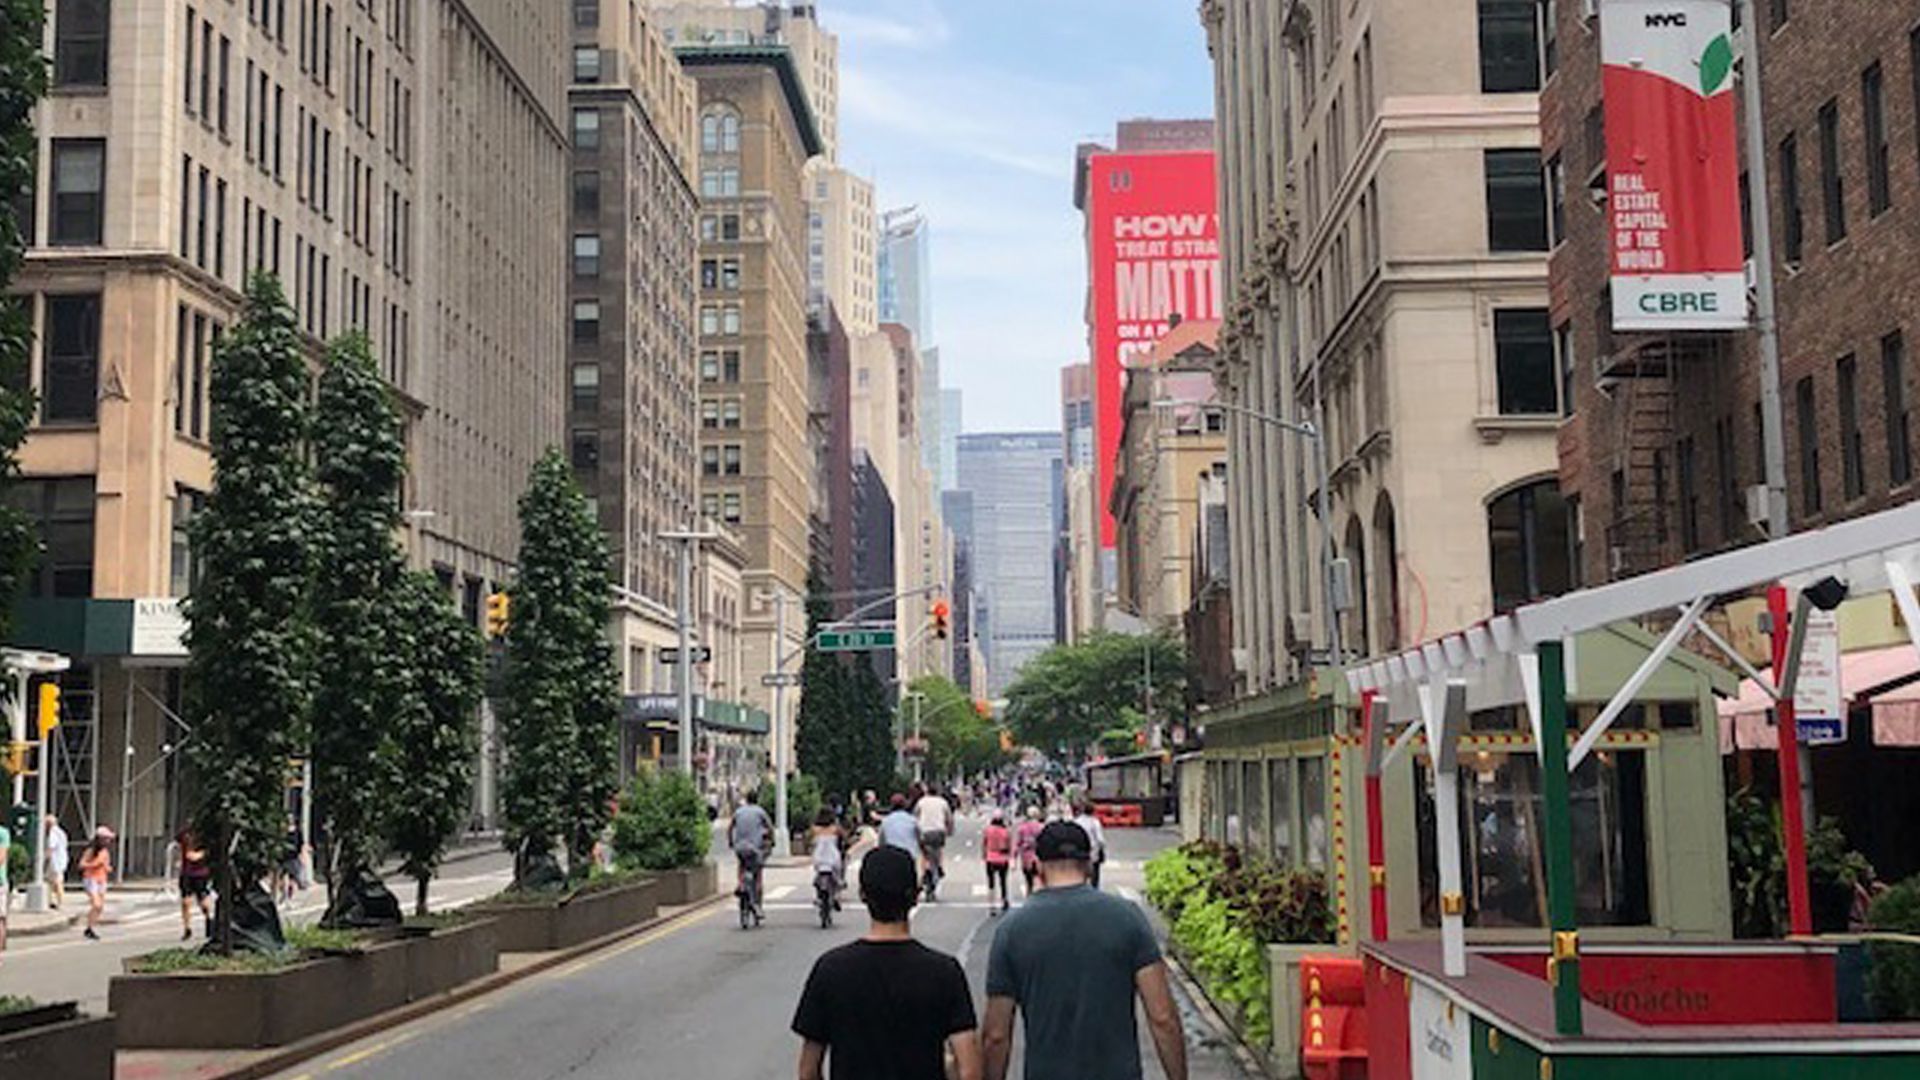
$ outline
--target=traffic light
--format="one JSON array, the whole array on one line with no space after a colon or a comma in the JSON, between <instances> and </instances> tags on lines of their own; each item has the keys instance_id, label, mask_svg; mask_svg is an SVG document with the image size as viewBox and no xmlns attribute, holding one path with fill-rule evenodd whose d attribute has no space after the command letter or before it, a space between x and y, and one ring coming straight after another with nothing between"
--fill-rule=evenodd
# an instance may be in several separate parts
<instances>
[{"instance_id":1,"label":"traffic light","mask_svg":"<svg viewBox=\"0 0 1920 1080\"><path fill-rule=\"evenodd\" d=\"M932 626L934 637L943 641L949 637L949 622L950 608L948 602L944 600L936 600L931 607Z\"/></svg>"},{"instance_id":2,"label":"traffic light","mask_svg":"<svg viewBox=\"0 0 1920 1080\"><path fill-rule=\"evenodd\" d=\"M9 776L23 776L27 774L26 756L30 743L22 742L8 742L5 746L5 769Z\"/></svg>"},{"instance_id":3,"label":"traffic light","mask_svg":"<svg viewBox=\"0 0 1920 1080\"><path fill-rule=\"evenodd\" d=\"M38 711L39 740L45 742L52 730L60 724L60 710L61 692L58 684L50 680L41 683L39 690Z\"/></svg>"},{"instance_id":4,"label":"traffic light","mask_svg":"<svg viewBox=\"0 0 1920 1080\"><path fill-rule=\"evenodd\" d=\"M504 592L494 592L487 597L486 618L487 637L498 638L505 636L509 625L510 609L510 596Z\"/></svg>"}]
</instances>

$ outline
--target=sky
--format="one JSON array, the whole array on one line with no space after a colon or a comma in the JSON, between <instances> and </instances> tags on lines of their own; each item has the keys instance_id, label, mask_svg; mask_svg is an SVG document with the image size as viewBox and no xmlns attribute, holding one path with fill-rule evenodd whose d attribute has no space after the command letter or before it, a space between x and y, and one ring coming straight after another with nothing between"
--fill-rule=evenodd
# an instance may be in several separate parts
<instances>
[{"instance_id":1,"label":"sky","mask_svg":"<svg viewBox=\"0 0 1920 1080\"><path fill-rule=\"evenodd\" d=\"M1085 249L1080 215L1071 202L1074 147L1082 141L1109 142L1119 119L1207 117L1212 111L1212 73L1194 0L821 0L819 20L840 40L840 163L875 180L880 208L918 205L932 229L932 341L941 351L942 383L962 390L965 431L1058 430L1059 368L1085 359Z\"/></svg>"}]
</instances>

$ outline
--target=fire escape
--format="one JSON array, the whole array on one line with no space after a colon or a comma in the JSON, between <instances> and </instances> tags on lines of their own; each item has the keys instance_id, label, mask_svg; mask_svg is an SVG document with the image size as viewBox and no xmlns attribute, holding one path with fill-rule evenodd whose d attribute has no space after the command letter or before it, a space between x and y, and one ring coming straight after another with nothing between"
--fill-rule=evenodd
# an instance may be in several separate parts
<instances>
[{"instance_id":1,"label":"fire escape","mask_svg":"<svg viewBox=\"0 0 1920 1080\"><path fill-rule=\"evenodd\" d=\"M1596 374L1613 399L1611 433L1613 470L1611 476L1612 515L1606 528L1609 574L1612 579L1631 577L1672 563L1677 555L1672 539L1673 450L1676 434L1677 380L1681 364L1705 362L1716 350L1710 338L1689 335L1635 336L1615 340L1616 348L1599 356Z\"/></svg>"}]
</instances>

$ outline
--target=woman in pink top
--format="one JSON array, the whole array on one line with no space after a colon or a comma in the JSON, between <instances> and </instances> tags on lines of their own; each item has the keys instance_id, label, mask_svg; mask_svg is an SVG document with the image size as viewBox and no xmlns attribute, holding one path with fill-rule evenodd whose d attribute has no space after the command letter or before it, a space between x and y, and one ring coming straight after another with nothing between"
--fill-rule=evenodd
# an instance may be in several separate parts
<instances>
[{"instance_id":1,"label":"woman in pink top","mask_svg":"<svg viewBox=\"0 0 1920 1080\"><path fill-rule=\"evenodd\" d=\"M997 881L1000 905L991 912L996 915L1010 909L1008 886L1013 841L1012 834L1006 825L1004 815L996 811L984 832L983 847L990 897Z\"/></svg>"},{"instance_id":2,"label":"woman in pink top","mask_svg":"<svg viewBox=\"0 0 1920 1080\"><path fill-rule=\"evenodd\" d=\"M1037 839L1043 828L1042 812L1039 806L1029 806L1027 813L1027 819L1020 824L1016 836L1016 851L1020 859L1026 888L1025 895L1030 897L1035 890L1035 882L1038 872L1038 860L1036 850Z\"/></svg>"}]
</instances>

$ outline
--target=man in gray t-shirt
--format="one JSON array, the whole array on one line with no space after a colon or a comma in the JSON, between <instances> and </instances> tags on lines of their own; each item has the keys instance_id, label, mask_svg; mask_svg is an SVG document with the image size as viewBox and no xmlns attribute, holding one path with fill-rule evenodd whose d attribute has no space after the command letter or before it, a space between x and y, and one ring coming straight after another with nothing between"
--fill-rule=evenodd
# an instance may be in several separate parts
<instances>
[{"instance_id":1,"label":"man in gray t-shirt","mask_svg":"<svg viewBox=\"0 0 1920 1080\"><path fill-rule=\"evenodd\" d=\"M1184 1038L1160 949L1144 914L1133 904L1091 888L1087 875L1093 846L1085 830L1070 822L1052 822L1042 831L1035 844L1044 886L998 928L991 949L986 985L988 998L985 1021L986 1080L1005 1080L1011 1054L1014 1012L1022 1014L1025 1028L1025 1080L1141 1080L1142 1070L1134 1006L1136 995L1145 1009L1158 1055L1168 1080L1187 1080Z\"/></svg>"}]
</instances>

